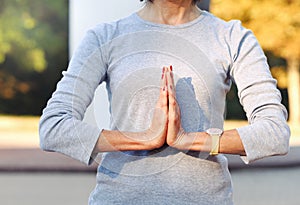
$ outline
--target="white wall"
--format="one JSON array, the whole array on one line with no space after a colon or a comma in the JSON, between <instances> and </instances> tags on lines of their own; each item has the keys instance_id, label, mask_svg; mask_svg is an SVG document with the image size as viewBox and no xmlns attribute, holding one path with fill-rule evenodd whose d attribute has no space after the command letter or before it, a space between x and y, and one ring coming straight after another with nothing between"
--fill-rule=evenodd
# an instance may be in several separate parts
<instances>
[{"instance_id":1,"label":"white wall","mask_svg":"<svg viewBox=\"0 0 300 205\"><path fill-rule=\"evenodd\" d=\"M143 4L138 0L70 0L70 38L69 42L70 50L70 54L71 56L81 40L87 29L99 23L112 21L129 15L133 12L138 10ZM107 95L104 85L101 85L96 91L94 100L91 106L89 107L84 120L90 123L95 123L101 128L109 128L109 117Z\"/></svg>"},{"instance_id":2,"label":"white wall","mask_svg":"<svg viewBox=\"0 0 300 205\"><path fill-rule=\"evenodd\" d=\"M87 29L88 28L102 22L107 22L119 19L126 16L135 11L139 9L143 4L138 1L140 0L70 0L70 45L71 55L74 50L78 44L78 43Z\"/></svg>"}]
</instances>

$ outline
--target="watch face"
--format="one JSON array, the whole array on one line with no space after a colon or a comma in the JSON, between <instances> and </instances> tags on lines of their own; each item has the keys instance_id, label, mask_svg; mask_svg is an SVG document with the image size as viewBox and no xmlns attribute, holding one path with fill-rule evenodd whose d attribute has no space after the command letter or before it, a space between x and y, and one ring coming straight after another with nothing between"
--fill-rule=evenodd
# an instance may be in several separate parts
<instances>
[{"instance_id":1,"label":"watch face","mask_svg":"<svg viewBox=\"0 0 300 205\"><path fill-rule=\"evenodd\" d=\"M224 131L218 128L209 128L206 132L211 135L221 135L223 132Z\"/></svg>"}]
</instances>

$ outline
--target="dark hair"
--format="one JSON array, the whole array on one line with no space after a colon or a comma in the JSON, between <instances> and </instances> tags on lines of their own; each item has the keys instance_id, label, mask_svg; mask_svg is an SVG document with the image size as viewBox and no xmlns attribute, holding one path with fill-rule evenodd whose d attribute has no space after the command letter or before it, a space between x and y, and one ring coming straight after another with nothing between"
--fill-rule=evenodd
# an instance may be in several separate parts
<instances>
[{"instance_id":1,"label":"dark hair","mask_svg":"<svg viewBox=\"0 0 300 205\"><path fill-rule=\"evenodd\" d=\"M196 4L198 2L200 2L200 0L193 0L193 3ZM152 0L146 0L152 2L154 1ZM145 0L140 0L141 2Z\"/></svg>"}]
</instances>

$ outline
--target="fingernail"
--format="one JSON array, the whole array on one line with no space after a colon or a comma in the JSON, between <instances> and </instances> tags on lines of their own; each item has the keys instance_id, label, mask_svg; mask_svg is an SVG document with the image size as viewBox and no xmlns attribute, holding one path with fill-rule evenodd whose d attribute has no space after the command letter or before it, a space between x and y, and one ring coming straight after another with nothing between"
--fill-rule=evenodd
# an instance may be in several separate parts
<instances>
[{"instance_id":1,"label":"fingernail","mask_svg":"<svg viewBox=\"0 0 300 205\"><path fill-rule=\"evenodd\" d=\"M165 68L164 66L162 72L164 73L165 72Z\"/></svg>"},{"instance_id":2,"label":"fingernail","mask_svg":"<svg viewBox=\"0 0 300 205\"><path fill-rule=\"evenodd\" d=\"M170 70L173 71L173 68L171 64L170 66Z\"/></svg>"}]
</instances>

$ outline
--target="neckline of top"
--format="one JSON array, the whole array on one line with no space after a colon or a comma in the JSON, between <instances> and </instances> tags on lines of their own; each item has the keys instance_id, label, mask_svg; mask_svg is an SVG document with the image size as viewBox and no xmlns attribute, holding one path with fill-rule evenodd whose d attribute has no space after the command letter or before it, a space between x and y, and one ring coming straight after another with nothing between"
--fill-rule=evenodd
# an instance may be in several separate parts
<instances>
[{"instance_id":1,"label":"neckline of top","mask_svg":"<svg viewBox=\"0 0 300 205\"><path fill-rule=\"evenodd\" d=\"M201 11L201 13L198 17L193 20L186 23L181 24L177 25L162 24L149 21L145 20L146 19L141 18L137 12L133 13L133 16L139 21L144 24L151 26L164 28L168 28L177 29L186 28L191 26L201 21L207 15L206 13L208 12L204 11Z\"/></svg>"}]
</instances>

